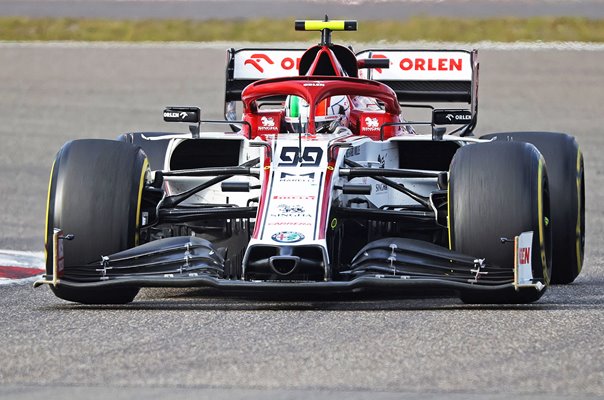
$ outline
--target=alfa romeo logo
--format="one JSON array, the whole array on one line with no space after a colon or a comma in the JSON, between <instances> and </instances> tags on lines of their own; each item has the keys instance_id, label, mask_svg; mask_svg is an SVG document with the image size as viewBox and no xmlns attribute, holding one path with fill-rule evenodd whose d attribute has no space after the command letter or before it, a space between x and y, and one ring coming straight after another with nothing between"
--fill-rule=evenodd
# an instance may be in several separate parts
<instances>
[{"instance_id":1,"label":"alfa romeo logo","mask_svg":"<svg viewBox=\"0 0 604 400\"><path fill-rule=\"evenodd\" d=\"M300 233L296 232L291 232L285 231L287 232L280 232L276 233L271 236L272 240L273 240L280 243L293 243L298 242L304 239L304 235Z\"/></svg>"}]
</instances>

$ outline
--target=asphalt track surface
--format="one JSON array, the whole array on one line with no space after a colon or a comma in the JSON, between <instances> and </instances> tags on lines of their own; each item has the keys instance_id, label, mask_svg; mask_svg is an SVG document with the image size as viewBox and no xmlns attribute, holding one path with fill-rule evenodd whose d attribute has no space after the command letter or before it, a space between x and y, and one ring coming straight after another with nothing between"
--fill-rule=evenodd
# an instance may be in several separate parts
<instances>
[{"instance_id":1,"label":"asphalt track surface","mask_svg":"<svg viewBox=\"0 0 604 400\"><path fill-rule=\"evenodd\" d=\"M604 2L600 0L430 0L0 0L0 15L7 16L52 17L74 17L124 19L167 18L204 20L209 19L277 18L322 18L326 13L333 19L351 18L360 20L383 19L405 19L411 16L425 15L449 17L489 17L512 16L522 17L539 16L580 16L594 18L604 18Z\"/></svg>"},{"instance_id":2,"label":"asphalt track surface","mask_svg":"<svg viewBox=\"0 0 604 400\"><path fill-rule=\"evenodd\" d=\"M28 285L0 286L0 398L22 399L37 398L179 398L395 399L504 399L513 394L520 399L600 398L604 395L604 228L604 171L602 117L604 65L604 51L538 50L481 50L480 133L508 130L539 129L570 132L576 136L585 154L587 187L587 249L583 273L573 285L552 287L536 304L520 306L466 306L455 298L278 298L228 297L211 291L144 289L131 306L93 307L67 303L54 297L46 287L34 290ZM161 122L163 105L200 105L207 118L220 118L224 71L224 49L152 47L24 46L0 45L0 194L3 207L0 216L0 249L41 251L47 179L54 154L66 140L86 137L113 138L123 131L185 129Z\"/></svg>"}]
</instances>

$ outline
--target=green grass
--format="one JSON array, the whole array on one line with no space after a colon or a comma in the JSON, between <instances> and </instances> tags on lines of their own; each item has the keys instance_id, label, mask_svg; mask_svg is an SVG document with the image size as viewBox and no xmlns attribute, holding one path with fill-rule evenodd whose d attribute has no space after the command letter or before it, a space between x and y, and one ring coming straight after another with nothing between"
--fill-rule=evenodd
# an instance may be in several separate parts
<instances>
[{"instance_id":1,"label":"green grass","mask_svg":"<svg viewBox=\"0 0 604 400\"><path fill-rule=\"evenodd\" d=\"M288 41L312 41L318 39L318 32L296 32L293 28L294 18L279 20L258 19L248 20L214 20L202 21L180 20L144 20L140 21L61 18L54 19L46 18L40 19L13 17L1 17L0 22L0 40L11 41L49 41L64 40L87 41L125 41L129 42L148 41L240 41L263 42ZM573 17L497 18L481 19L457 19L430 17L414 17L403 21L359 21L359 31L337 33L337 38L340 42L409 41L417 40L440 41L473 42L486 40L506 42L525 41L559 41L604 42L604 20Z\"/></svg>"}]
</instances>

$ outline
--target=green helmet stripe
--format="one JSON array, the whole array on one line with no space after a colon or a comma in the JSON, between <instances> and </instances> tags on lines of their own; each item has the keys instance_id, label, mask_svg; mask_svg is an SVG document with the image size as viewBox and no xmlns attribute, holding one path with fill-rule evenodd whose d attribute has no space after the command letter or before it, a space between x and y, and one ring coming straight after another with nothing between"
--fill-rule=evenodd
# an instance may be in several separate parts
<instances>
[{"instance_id":1,"label":"green helmet stripe","mask_svg":"<svg viewBox=\"0 0 604 400\"><path fill-rule=\"evenodd\" d=\"M296 118L299 117L299 103L300 97L296 96L291 95L289 100L290 104L289 103L290 115L288 116Z\"/></svg>"}]
</instances>

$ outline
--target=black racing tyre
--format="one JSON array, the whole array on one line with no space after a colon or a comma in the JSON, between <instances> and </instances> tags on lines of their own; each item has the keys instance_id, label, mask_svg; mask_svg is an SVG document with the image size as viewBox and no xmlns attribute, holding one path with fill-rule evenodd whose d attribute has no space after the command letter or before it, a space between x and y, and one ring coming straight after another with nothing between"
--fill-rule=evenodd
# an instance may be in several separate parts
<instances>
[{"instance_id":1,"label":"black racing tyre","mask_svg":"<svg viewBox=\"0 0 604 400\"><path fill-rule=\"evenodd\" d=\"M115 253L135 246L138 241L138 225L144 175L148 165L146 157L141 149L130 144L116 141L93 139L68 141L57 154L52 170L49 185L45 241L46 257L46 272L48 276L52 275L54 258L52 242L53 228L61 228L65 234L72 234L76 237L71 241L63 241L64 251L64 278L68 280L70 269L101 260L101 256ZM60 285L50 287L56 295L65 300L88 304L120 304L132 302L140 288L132 287L105 289L85 289L65 287Z\"/></svg>"},{"instance_id":2,"label":"black racing tyre","mask_svg":"<svg viewBox=\"0 0 604 400\"><path fill-rule=\"evenodd\" d=\"M514 243L502 243L501 238L513 238L523 232L533 231L532 259L533 277L547 285L550 279L551 267L551 238L548 181L544 159L533 145L526 143L493 142L467 145L459 149L452 160L449 177L449 233L450 249L485 260L489 263L514 270ZM492 293L461 292L460 297L465 303L526 303L538 300L545 290L539 291L533 288L523 288L518 291L511 287L507 293Z\"/></svg>"},{"instance_id":3,"label":"black racing tyre","mask_svg":"<svg viewBox=\"0 0 604 400\"><path fill-rule=\"evenodd\" d=\"M163 170L168 146L171 140L165 138L175 134L174 133L156 132L137 132L133 133L128 133L117 136L117 140L120 141L130 143L141 148L146 155L151 170Z\"/></svg>"},{"instance_id":4,"label":"black racing tyre","mask_svg":"<svg viewBox=\"0 0 604 400\"><path fill-rule=\"evenodd\" d=\"M531 143L540 151L544 158L547 166L550 193L553 247L552 252L552 272L551 283L566 284L573 282L581 270L584 257L585 233L585 196L584 163L582 154L576 141L572 136L562 133L538 132L509 132L484 135L484 139L494 139L500 141L517 141Z\"/></svg>"}]
</instances>

